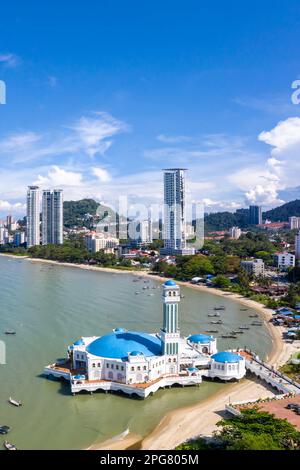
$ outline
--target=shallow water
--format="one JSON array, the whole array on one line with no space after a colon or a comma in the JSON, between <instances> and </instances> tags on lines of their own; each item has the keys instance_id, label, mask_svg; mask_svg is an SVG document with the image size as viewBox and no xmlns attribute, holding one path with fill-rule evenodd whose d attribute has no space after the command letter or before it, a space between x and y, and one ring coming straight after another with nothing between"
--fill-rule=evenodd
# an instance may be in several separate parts
<instances>
[{"instance_id":1,"label":"shallow water","mask_svg":"<svg viewBox=\"0 0 300 470\"><path fill-rule=\"evenodd\" d=\"M194 403L207 397L226 385L217 383L203 382L200 387L176 388L160 391L143 401L107 394L79 395L74 397L70 394L68 385L40 377L43 367L61 357L65 357L67 345L82 336L102 335L118 326L150 332L159 331L162 320L161 290L157 289L143 290L144 280L133 283L134 275L96 272L9 258L0 256L0 339L6 343L7 365L0 365L0 425L8 425L13 429L7 438L21 449L68 449L85 448L95 441L105 440L128 429L132 432L145 436L155 427L167 411ZM249 316L254 310L241 311L241 305L227 298L222 298L183 286L182 292L185 296L180 303L180 328L183 335L217 329L221 333L253 321ZM250 327L238 340L219 339L218 349L247 346L253 348L263 357L270 351L272 343L267 327ZM214 306L225 305L226 311L220 313L225 324L215 326L208 323L215 318L206 317ZM20 408L13 407L6 402L9 396L22 400L25 405ZM4 329L16 329L16 336L3 335ZM159 282L150 280L149 286L159 286ZM137 290L142 293L134 295Z\"/></svg>"}]
</instances>

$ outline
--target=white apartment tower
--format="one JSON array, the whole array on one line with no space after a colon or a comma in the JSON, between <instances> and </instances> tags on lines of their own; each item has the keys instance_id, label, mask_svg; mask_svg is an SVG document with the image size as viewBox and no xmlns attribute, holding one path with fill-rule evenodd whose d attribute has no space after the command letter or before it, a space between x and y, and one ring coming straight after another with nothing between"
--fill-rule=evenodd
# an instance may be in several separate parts
<instances>
[{"instance_id":1,"label":"white apartment tower","mask_svg":"<svg viewBox=\"0 0 300 470\"><path fill-rule=\"evenodd\" d=\"M60 189L54 189L53 191L49 190L44 190L42 200L42 245L53 244L63 244L63 191Z\"/></svg>"},{"instance_id":2,"label":"white apartment tower","mask_svg":"<svg viewBox=\"0 0 300 470\"><path fill-rule=\"evenodd\" d=\"M186 208L185 185L185 177L186 169L178 168L164 169L164 225L163 229L164 247L162 251L166 254L193 254L194 250L186 246Z\"/></svg>"},{"instance_id":3,"label":"white apartment tower","mask_svg":"<svg viewBox=\"0 0 300 470\"><path fill-rule=\"evenodd\" d=\"M295 240L295 257L299 264L300 258L300 229L297 235L296 233Z\"/></svg>"},{"instance_id":4,"label":"white apartment tower","mask_svg":"<svg viewBox=\"0 0 300 470\"><path fill-rule=\"evenodd\" d=\"M27 247L35 246L40 244L40 192L38 186L28 186L27 197Z\"/></svg>"}]
</instances>

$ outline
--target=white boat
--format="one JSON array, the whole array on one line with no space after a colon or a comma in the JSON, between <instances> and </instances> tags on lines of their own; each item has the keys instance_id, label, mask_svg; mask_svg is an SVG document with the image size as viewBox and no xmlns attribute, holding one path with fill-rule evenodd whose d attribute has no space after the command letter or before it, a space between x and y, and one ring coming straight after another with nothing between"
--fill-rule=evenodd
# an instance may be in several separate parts
<instances>
[{"instance_id":1,"label":"white boat","mask_svg":"<svg viewBox=\"0 0 300 470\"><path fill-rule=\"evenodd\" d=\"M14 445L5 440L3 444L4 447L8 450L17 450L17 447Z\"/></svg>"},{"instance_id":2,"label":"white boat","mask_svg":"<svg viewBox=\"0 0 300 470\"><path fill-rule=\"evenodd\" d=\"M20 401L15 400L11 397L9 397L9 403L10 403L15 406L18 407L22 406L22 402Z\"/></svg>"}]
</instances>

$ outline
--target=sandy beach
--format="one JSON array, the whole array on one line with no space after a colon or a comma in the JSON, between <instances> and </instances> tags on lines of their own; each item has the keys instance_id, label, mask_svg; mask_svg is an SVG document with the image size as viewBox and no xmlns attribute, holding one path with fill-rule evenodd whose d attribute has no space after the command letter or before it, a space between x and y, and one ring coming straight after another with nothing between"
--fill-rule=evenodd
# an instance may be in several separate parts
<instances>
[{"instance_id":1,"label":"sandy beach","mask_svg":"<svg viewBox=\"0 0 300 470\"><path fill-rule=\"evenodd\" d=\"M243 379L240 383L226 384L222 390L203 401L191 406L171 411L165 416L158 425L147 437L142 440L141 436L126 432L109 440L91 445L88 450L122 450L134 446L147 450L170 450L185 441L199 435L208 436L217 429L216 424L224 414L225 404L236 401L244 401L274 396L274 391L267 387L262 383L256 380ZM178 284L222 297L227 297L257 311L266 323L272 338L272 348L266 361L277 368L287 362L293 353L300 349L299 341L293 344L285 342L282 338L283 328L274 326L269 320L272 316L272 310L257 302L243 297L238 294L225 292L218 289L179 281ZM117 274L130 274L154 279L160 281L167 279L144 271L128 271L109 268L73 264L25 257L28 262L43 263L100 272L107 272ZM9 256L20 259L21 258L13 255L2 255Z\"/></svg>"}]
</instances>

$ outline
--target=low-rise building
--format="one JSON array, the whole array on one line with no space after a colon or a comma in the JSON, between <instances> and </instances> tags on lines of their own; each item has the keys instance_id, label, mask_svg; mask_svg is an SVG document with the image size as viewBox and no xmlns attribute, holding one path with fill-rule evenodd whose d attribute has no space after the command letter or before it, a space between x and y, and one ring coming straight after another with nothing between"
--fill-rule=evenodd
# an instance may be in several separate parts
<instances>
[{"instance_id":1,"label":"low-rise building","mask_svg":"<svg viewBox=\"0 0 300 470\"><path fill-rule=\"evenodd\" d=\"M276 253L274 256L274 260L278 268L281 269L285 270L291 267L294 267L295 265L295 255L290 253L285 252L283 253Z\"/></svg>"},{"instance_id":2,"label":"low-rise building","mask_svg":"<svg viewBox=\"0 0 300 470\"><path fill-rule=\"evenodd\" d=\"M238 227L231 227L229 230L229 234L230 238L235 239L239 239L242 233L241 229Z\"/></svg>"},{"instance_id":3,"label":"low-rise building","mask_svg":"<svg viewBox=\"0 0 300 470\"><path fill-rule=\"evenodd\" d=\"M103 250L107 252L113 252L113 250L119 246L119 241L117 238L104 236L103 234L91 233L93 234L86 235L85 238L85 242L87 250L93 252L91 253L95 253L101 250Z\"/></svg>"},{"instance_id":4,"label":"low-rise building","mask_svg":"<svg viewBox=\"0 0 300 470\"><path fill-rule=\"evenodd\" d=\"M264 263L262 259L253 259L249 260L246 260L241 262L241 266L249 275L258 277L256 276L264 275Z\"/></svg>"}]
</instances>

